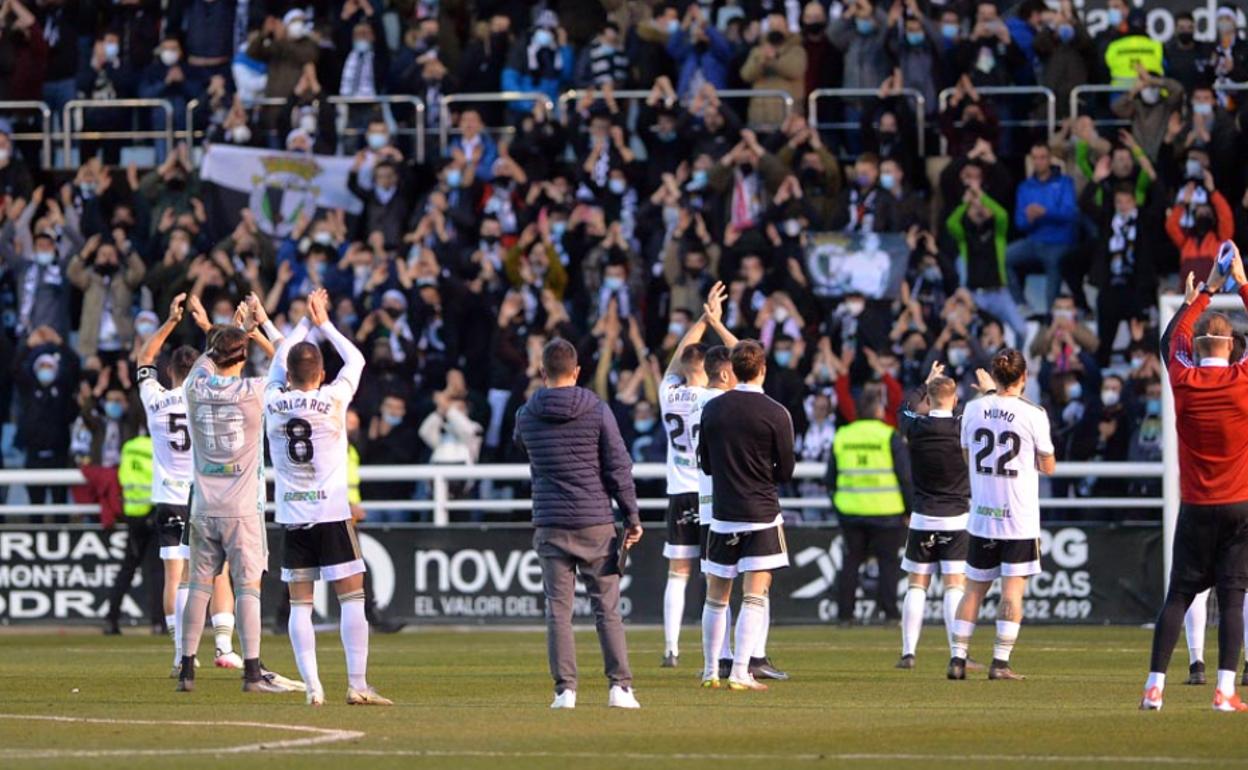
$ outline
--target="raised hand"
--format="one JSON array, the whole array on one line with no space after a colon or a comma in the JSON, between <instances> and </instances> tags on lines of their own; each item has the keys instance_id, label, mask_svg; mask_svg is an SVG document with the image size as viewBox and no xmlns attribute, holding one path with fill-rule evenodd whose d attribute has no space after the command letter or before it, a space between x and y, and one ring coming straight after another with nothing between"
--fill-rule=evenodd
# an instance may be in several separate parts
<instances>
[{"instance_id":1,"label":"raised hand","mask_svg":"<svg viewBox=\"0 0 1248 770\"><path fill-rule=\"evenodd\" d=\"M269 317L265 308L263 302L255 292L250 292L245 300L249 311L256 324L261 326L269 322Z\"/></svg>"},{"instance_id":2,"label":"raised hand","mask_svg":"<svg viewBox=\"0 0 1248 770\"><path fill-rule=\"evenodd\" d=\"M187 298L187 293L183 292L175 296L172 300L169 309L168 318L168 322L175 324L182 320L184 309L184 304Z\"/></svg>"},{"instance_id":3,"label":"raised hand","mask_svg":"<svg viewBox=\"0 0 1248 770\"><path fill-rule=\"evenodd\" d=\"M972 387L978 392L982 394L995 390L996 385L990 374L982 368L977 368L975 371L976 382Z\"/></svg>"},{"instance_id":4,"label":"raised hand","mask_svg":"<svg viewBox=\"0 0 1248 770\"><path fill-rule=\"evenodd\" d=\"M193 320L202 331L206 331L211 328L212 324L208 315L198 295L193 293L187 297L187 309L190 313Z\"/></svg>"},{"instance_id":5,"label":"raised hand","mask_svg":"<svg viewBox=\"0 0 1248 770\"><path fill-rule=\"evenodd\" d=\"M708 294L707 301L704 305L704 312L709 321L714 323L718 323L722 320L723 304L727 297L727 289L722 281L715 283Z\"/></svg>"},{"instance_id":6,"label":"raised hand","mask_svg":"<svg viewBox=\"0 0 1248 770\"><path fill-rule=\"evenodd\" d=\"M925 385L929 384L936 378L943 376L945 369L944 365L938 361L935 361L925 381Z\"/></svg>"}]
</instances>

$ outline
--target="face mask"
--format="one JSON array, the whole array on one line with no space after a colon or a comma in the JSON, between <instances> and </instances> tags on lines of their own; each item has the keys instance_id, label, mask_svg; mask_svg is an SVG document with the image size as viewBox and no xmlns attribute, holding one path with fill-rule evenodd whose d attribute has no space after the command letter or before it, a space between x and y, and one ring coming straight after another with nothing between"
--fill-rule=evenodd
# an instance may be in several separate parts
<instances>
[{"instance_id":1,"label":"face mask","mask_svg":"<svg viewBox=\"0 0 1248 770\"><path fill-rule=\"evenodd\" d=\"M821 172L817 169L810 167L806 167L801 170L800 177L803 187L813 187L818 185L821 180L822 176Z\"/></svg>"},{"instance_id":2,"label":"face mask","mask_svg":"<svg viewBox=\"0 0 1248 770\"><path fill-rule=\"evenodd\" d=\"M959 25L952 23L944 23L941 27L942 36L947 40L951 41L957 38L959 31Z\"/></svg>"},{"instance_id":3,"label":"face mask","mask_svg":"<svg viewBox=\"0 0 1248 770\"><path fill-rule=\"evenodd\" d=\"M696 169L692 172L691 181L689 185L689 189L701 189L706 186L708 178L708 172L703 169Z\"/></svg>"},{"instance_id":4,"label":"face mask","mask_svg":"<svg viewBox=\"0 0 1248 770\"><path fill-rule=\"evenodd\" d=\"M677 135L675 131L657 131L656 136L658 140L664 143L669 143L675 141Z\"/></svg>"},{"instance_id":5,"label":"face mask","mask_svg":"<svg viewBox=\"0 0 1248 770\"><path fill-rule=\"evenodd\" d=\"M611 193L618 195L622 195L626 189L626 183L623 179L615 178L609 179L608 187Z\"/></svg>"},{"instance_id":6,"label":"face mask","mask_svg":"<svg viewBox=\"0 0 1248 770\"><path fill-rule=\"evenodd\" d=\"M642 419L635 419L633 424L637 433L642 434L648 433L653 428L655 424L654 418L644 418Z\"/></svg>"},{"instance_id":7,"label":"face mask","mask_svg":"<svg viewBox=\"0 0 1248 770\"><path fill-rule=\"evenodd\" d=\"M214 325L233 325L233 319L232 315L218 314L213 314L212 318Z\"/></svg>"},{"instance_id":8,"label":"face mask","mask_svg":"<svg viewBox=\"0 0 1248 770\"><path fill-rule=\"evenodd\" d=\"M551 222L551 234L553 239L557 241L563 237L567 229L567 222L562 220Z\"/></svg>"},{"instance_id":9,"label":"face mask","mask_svg":"<svg viewBox=\"0 0 1248 770\"><path fill-rule=\"evenodd\" d=\"M875 30L875 23L873 20L860 18L855 18L855 27L857 32L862 35L869 35Z\"/></svg>"},{"instance_id":10,"label":"face mask","mask_svg":"<svg viewBox=\"0 0 1248 770\"><path fill-rule=\"evenodd\" d=\"M331 233L327 231L321 230L313 234L312 239L315 243L322 245L333 245L333 237Z\"/></svg>"},{"instance_id":11,"label":"face mask","mask_svg":"<svg viewBox=\"0 0 1248 770\"><path fill-rule=\"evenodd\" d=\"M1200 179L1203 175L1203 168L1200 162L1194 159L1188 159L1185 163L1185 174L1188 179Z\"/></svg>"},{"instance_id":12,"label":"face mask","mask_svg":"<svg viewBox=\"0 0 1248 770\"><path fill-rule=\"evenodd\" d=\"M47 251L36 251L34 255L35 261L39 264L45 266L49 265L53 262L55 255L53 252Z\"/></svg>"},{"instance_id":13,"label":"face mask","mask_svg":"<svg viewBox=\"0 0 1248 770\"><path fill-rule=\"evenodd\" d=\"M447 185L452 188L457 188L461 186L462 182L462 171L458 169L451 169L447 171L446 180Z\"/></svg>"},{"instance_id":14,"label":"face mask","mask_svg":"<svg viewBox=\"0 0 1248 770\"><path fill-rule=\"evenodd\" d=\"M1144 364L1146 360L1142 357L1133 357L1130 361L1130 367L1132 371L1139 370Z\"/></svg>"},{"instance_id":15,"label":"face mask","mask_svg":"<svg viewBox=\"0 0 1248 770\"><path fill-rule=\"evenodd\" d=\"M677 322L669 323L668 332L678 337L682 337L685 332L685 328L684 324Z\"/></svg>"},{"instance_id":16,"label":"face mask","mask_svg":"<svg viewBox=\"0 0 1248 770\"><path fill-rule=\"evenodd\" d=\"M173 67L179 60L180 56L178 51L170 49L163 49L160 54L160 61L167 67Z\"/></svg>"},{"instance_id":17,"label":"face mask","mask_svg":"<svg viewBox=\"0 0 1248 770\"><path fill-rule=\"evenodd\" d=\"M302 39L306 34L305 22L299 20L295 20L288 24L286 30L288 36L293 39Z\"/></svg>"},{"instance_id":18,"label":"face mask","mask_svg":"<svg viewBox=\"0 0 1248 770\"><path fill-rule=\"evenodd\" d=\"M1212 217L1206 215L1197 217L1194 225L1194 229L1197 234L1202 235L1209 233L1213 228L1213 221Z\"/></svg>"},{"instance_id":19,"label":"face mask","mask_svg":"<svg viewBox=\"0 0 1248 770\"><path fill-rule=\"evenodd\" d=\"M38 382L45 387L49 386L57 379L57 370L52 368L43 367L36 370L35 374Z\"/></svg>"},{"instance_id":20,"label":"face mask","mask_svg":"<svg viewBox=\"0 0 1248 770\"><path fill-rule=\"evenodd\" d=\"M603 286L613 293L623 288L625 282L624 279L617 276L604 277Z\"/></svg>"},{"instance_id":21,"label":"face mask","mask_svg":"<svg viewBox=\"0 0 1248 770\"><path fill-rule=\"evenodd\" d=\"M969 351L965 348L960 347L950 348L947 352L947 357L949 365L954 369L958 369L965 365L969 356Z\"/></svg>"},{"instance_id":22,"label":"face mask","mask_svg":"<svg viewBox=\"0 0 1248 770\"><path fill-rule=\"evenodd\" d=\"M773 318L777 323L782 324L789 319L789 313L786 307L776 307L773 313Z\"/></svg>"},{"instance_id":23,"label":"face mask","mask_svg":"<svg viewBox=\"0 0 1248 770\"><path fill-rule=\"evenodd\" d=\"M1055 320L1059 320L1070 321L1075 319L1075 313L1072 309L1056 309L1052 311L1052 315Z\"/></svg>"},{"instance_id":24,"label":"face mask","mask_svg":"<svg viewBox=\"0 0 1248 770\"><path fill-rule=\"evenodd\" d=\"M119 420L125 415L125 409L124 405L118 402L109 401L104 404L104 412L107 417L112 420Z\"/></svg>"},{"instance_id":25,"label":"face mask","mask_svg":"<svg viewBox=\"0 0 1248 770\"><path fill-rule=\"evenodd\" d=\"M353 41L353 49L359 53L369 53L372 49L372 44L370 41L363 39L358 39Z\"/></svg>"},{"instance_id":26,"label":"face mask","mask_svg":"<svg viewBox=\"0 0 1248 770\"><path fill-rule=\"evenodd\" d=\"M405 311L402 309L394 307L386 307L382 310L391 318L396 320L403 315Z\"/></svg>"},{"instance_id":27,"label":"face mask","mask_svg":"<svg viewBox=\"0 0 1248 770\"><path fill-rule=\"evenodd\" d=\"M930 283L936 283L942 280L942 274L938 266L930 266L923 269L921 275L925 282Z\"/></svg>"},{"instance_id":28,"label":"face mask","mask_svg":"<svg viewBox=\"0 0 1248 770\"><path fill-rule=\"evenodd\" d=\"M106 42L103 47L104 53L107 60L116 60L119 55L119 44L110 42Z\"/></svg>"},{"instance_id":29,"label":"face mask","mask_svg":"<svg viewBox=\"0 0 1248 770\"><path fill-rule=\"evenodd\" d=\"M896 177L891 173L884 173L880 175L880 186L889 191L893 190L896 185Z\"/></svg>"},{"instance_id":30,"label":"face mask","mask_svg":"<svg viewBox=\"0 0 1248 770\"><path fill-rule=\"evenodd\" d=\"M1194 32L1178 32L1176 36L1181 45L1187 46L1192 44L1194 40Z\"/></svg>"},{"instance_id":31,"label":"face mask","mask_svg":"<svg viewBox=\"0 0 1248 770\"><path fill-rule=\"evenodd\" d=\"M0 149L0 163L6 162L11 158L11 152L8 148Z\"/></svg>"},{"instance_id":32,"label":"face mask","mask_svg":"<svg viewBox=\"0 0 1248 770\"><path fill-rule=\"evenodd\" d=\"M679 20L672 19L667 22L666 27L668 35L675 35L679 30L680 24Z\"/></svg>"},{"instance_id":33,"label":"face mask","mask_svg":"<svg viewBox=\"0 0 1248 770\"><path fill-rule=\"evenodd\" d=\"M382 418L385 423L391 427L397 427L402 424L404 416L387 412L382 412Z\"/></svg>"},{"instance_id":34,"label":"face mask","mask_svg":"<svg viewBox=\"0 0 1248 770\"><path fill-rule=\"evenodd\" d=\"M794 219L784 220L783 227L783 231L786 236L790 238L795 238L799 236L801 232L801 224L799 220Z\"/></svg>"},{"instance_id":35,"label":"face mask","mask_svg":"<svg viewBox=\"0 0 1248 770\"><path fill-rule=\"evenodd\" d=\"M369 133L367 136L367 143L369 147L375 151L382 149L388 144L389 138L386 134L378 133Z\"/></svg>"},{"instance_id":36,"label":"face mask","mask_svg":"<svg viewBox=\"0 0 1248 770\"><path fill-rule=\"evenodd\" d=\"M1141 90L1140 95L1142 101L1146 104L1152 105L1157 103L1160 99L1160 89L1154 86L1150 86Z\"/></svg>"},{"instance_id":37,"label":"face mask","mask_svg":"<svg viewBox=\"0 0 1248 770\"><path fill-rule=\"evenodd\" d=\"M359 320L358 315L354 313L349 313L341 318L341 325L345 327L354 329Z\"/></svg>"},{"instance_id":38,"label":"face mask","mask_svg":"<svg viewBox=\"0 0 1248 770\"><path fill-rule=\"evenodd\" d=\"M747 177L754 173L754 166L750 163L742 163L739 167L740 172L743 176Z\"/></svg>"},{"instance_id":39,"label":"face mask","mask_svg":"<svg viewBox=\"0 0 1248 770\"><path fill-rule=\"evenodd\" d=\"M1229 21L1220 21L1216 24L1219 35L1224 36L1229 36L1234 34L1236 28L1234 23Z\"/></svg>"},{"instance_id":40,"label":"face mask","mask_svg":"<svg viewBox=\"0 0 1248 770\"><path fill-rule=\"evenodd\" d=\"M914 46L922 45L925 38L924 33L920 31L915 32L913 31L906 31L906 40L909 45Z\"/></svg>"},{"instance_id":41,"label":"face mask","mask_svg":"<svg viewBox=\"0 0 1248 770\"><path fill-rule=\"evenodd\" d=\"M235 143L240 144L245 144L249 142L251 138L251 132L248 126L244 125L239 125L233 129L229 138Z\"/></svg>"},{"instance_id":42,"label":"face mask","mask_svg":"<svg viewBox=\"0 0 1248 770\"><path fill-rule=\"evenodd\" d=\"M821 35L824 31L826 27L826 24L818 23L806 23L802 25L802 29L805 34L812 37Z\"/></svg>"},{"instance_id":43,"label":"face mask","mask_svg":"<svg viewBox=\"0 0 1248 770\"><path fill-rule=\"evenodd\" d=\"M1145 409L1146 415L1152 417L1156 417L1160 416L1161 410L1161 400L1157 398L1150 398L1146 400Z\"/></svg>"},{"instance_id":44,"label":"face mask","mask_svg":"<svg viewBox=\"0 0 1248 770\"><path fill-rule=\"evenodd\" d=\"M1074 382L1067 386L1066 394L1069 401L1074 401L1082 398L1083 393L1082 384L1078 382Z\"/></svg>"},{"instance_id":45,"label":"face mask","mask_svg":"<svg viewBox=\"0 0 1248 770\"><path fill-rule=\"evenodd\" d=\"M303 131L309 134L315 134L317 131L317 120L315 116L308 114L300 117L299 126Z\"/></svg>"},{"instance_id":46,"label":"face mask","mask_svg":"<svg viewBox=\"0 0 1248 770\"><path fill-rule=\"evenodd\" d=\"M1123 18L1121 10L1115 8L1107 9L1107 18L1108 24L1112 27L1119 26L1122 22Z\"/></svg>"},{"instance_id":47,"label":"face mask","mask_svg":"<svg viewBox=\"0 0 1248 770\"><path fill-rule=\"evenodd\" d=\"M846 311L852 316L857 317L865 310L865 303L861 301L850 301L845 304Z\"/></svg>"},{"instance_id":48,"label":"face mask","mask_svg":"<svg viewBox=\"0 0 1248 770\"><path fill-rule=\"evenodd\" d=\"M1213 111L1213 104L1206 102L1199 103L1193 103L1192 108L1194 113L1199 115L1206 116L1211 115Z\"/></svg>"},{"instance_id":49,"label":"face mask","mask_svg":"<svg viewBox=\"0 0 1248 770\"><path fill-rule=\"evenodd\" d=\"M778 31L772 31L768 33L767 40L772 46L778 46L782 45L785 39L785 33Z\"/></svg>"},{"instance_id":50,"label":"face mask","mask_svg":"<svg viewBox=\"0 0 1248 770\"><path fill-rule=\"evenodd\" d=\"M550 47L554 41L554 37L549 29L541 28L534 32L533 39L534 44L538 47ZM674 23L679 27L679 22Z\"/></svg>"},{"instance_id":51,"label":"face mask","mask_svg":"<svg viewBox=\"0 0 1248 770\"><path fill-rule=\"evenodd\" d=\"M1068 24L1063 24L1058 26L1057 30L1059 39L1063 42L1069 42L1073 40L1075 36L1075 30L1073 26Z\"/></svg>"},{"instance_id":52,"label":"face mask","mask_svg":"<svg viewBox=\"0 0 1248 770\"><path fill-rule=\"evenodd\" d=\"M791 350L779 350L775 352L775 358L777 365L783 368L787 368L791 363L793 354Z\"/></svg>"},{"instance_id":53,"label":"face mask","mask_svg":"<svg viewBox=\"0 0 1248 770\"><path fill-rule=\"evenodd\" d=\"M1116 390L1101 390L1101 399L1104 406L1108 407L1112 407L1118 404L1120 399L1120 392Z\"/></svg>"},{"instance_id":54,"label":"face mask","mask_svg":"<svg viewBox=\"0 0 1248 770\"><path fill-rule=\"evenodd\" d=\"M871 186L872 182L871 178L865 174L861 174L856 176L855 180L858 187L866 189Z\"/></svg>"},{"instance_id":55,"label":"face mask","mask_svg":"<svg viewBox=\"0 0 1248 770\"><path fill-rule=\"evenodd\" d=\"M135 329L135 333L143 337L150 337L157 329L157 325L149 321L136 323Z\"/></svg>"}]
</instances>

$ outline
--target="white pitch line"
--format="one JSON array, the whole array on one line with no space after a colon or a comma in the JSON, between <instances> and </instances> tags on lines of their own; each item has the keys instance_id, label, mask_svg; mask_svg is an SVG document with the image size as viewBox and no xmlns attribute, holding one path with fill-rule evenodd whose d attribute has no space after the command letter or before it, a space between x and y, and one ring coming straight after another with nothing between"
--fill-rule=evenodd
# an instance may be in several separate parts
<instances>
[{"instance_id":1,"label":"white pitch line","mask_svg":"<svg viewBox=\"0 0 1248 770\"><path fill-rule=\"evenodd\" d=\"M13 714L0 714L0 719L89 724L109 724L204 727L208 726L279 730L313 734L308 737L269 741L223 747L139 749L0 749L0 759L50 759L120 757L239 754L276 750L296 750L318 745L340 742L364 737L364 732L297 725L239 721L197 720L140 720Z\"/></svg>"},{"instance_id":2,"label":"white pitch line","mask_svg":"<svg viewBox=\"0 0 1248 770\"><path fill-rule=\"evenodd\" d=\"M902 753L807 753L785 754L745 753L672 753L614 752L610 753L588 752L460 750L402 750L332 749L311 751L305 749L283 750L276 753L298 755L435 758L495 758L510 759L533 758L566 759L689 760L722 761L805 761L812 762L845 761L895 762L904 761L943 761L1004 763L1017 762L1059 764L1079 763L1141 765L1177 765L1242 764L1242 758L1215 758L1156 756L1151 757L1084 755L971 755Z\"/></svg>"}]
</instances>

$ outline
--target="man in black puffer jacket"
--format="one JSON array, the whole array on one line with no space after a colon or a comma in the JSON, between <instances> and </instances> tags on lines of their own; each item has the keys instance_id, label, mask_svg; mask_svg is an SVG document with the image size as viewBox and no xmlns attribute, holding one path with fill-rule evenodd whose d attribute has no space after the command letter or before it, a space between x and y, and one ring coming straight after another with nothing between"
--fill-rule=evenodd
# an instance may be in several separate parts
<instances>
[{"instance_id":1,"label":"man in black puffer jacket","mask_svg":"<svg viewBox=\"0 0 1248 770\"><path fill-rule=\"evenodd\" d=\"M592 392L576 386L580 371L574 346L560 338L547 343L542 358L544 386L517 412L515 441L530 457L533 494L534 547L541 561L546 608L549 663L557 694L551 708L575 708L577 672L572 621L576 573L581 572L594 613L610 686L609 707L639 708L632 690L625 635L619 610L620 571L617 556L619 542L611 500L619 506L626 521L625 544L631 547L642 535L629 454L610 409Z\"/></svg>"}]
</instances>

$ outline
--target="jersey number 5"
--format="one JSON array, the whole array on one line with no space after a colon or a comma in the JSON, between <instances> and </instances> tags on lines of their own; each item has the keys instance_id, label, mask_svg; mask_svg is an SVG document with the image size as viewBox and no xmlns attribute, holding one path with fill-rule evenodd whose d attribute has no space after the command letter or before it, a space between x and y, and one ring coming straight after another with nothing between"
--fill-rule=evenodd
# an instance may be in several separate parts
<instances>
[{"instance_id":1,"label":"jersey number 5","mask_svg":"<svg viewBox=\"0 0 1248 770\"><path fill-rule=\"evenodd\" d=\"M995 436L991 431L985 428L979 428L974 435L974 440L977 444L982 443L975 455L975 469L977 473L988 475L995 475L1005 477L1015 477L1019 474L1017 470L1006 467L1009 462L1018 456L1021 450L1021 438L1018 434L1011 431L1004 431ZM983 464L992 454L998 445L1004 450L997 457L995 467Z\"/></svg>"},{"instance_id":2,"label":"jersey number 5","mask_svg":"<svg viewBox=\"0 0 1248 770\"><path fill-rule=\"evenodd\" d=\"M186 420L186 414L170 413L167 417L167 431L171 438L168 443L173 450L179 452L185 452L189 450L191 445L190 433Z\"/></svg>"},{"instance_id":3,"label":"jersey number 5","mask_svg":"<svg viewBox=\"0 0 1248 770\"><path fill-rule=\"evenodd\" d=\"M292 418L285 424L285 431L288 442L287 446L288 456L293 463L304 464L312 461L314 453L311 424L306 420L299 418Z\"/></svg>"}]
</instances>

